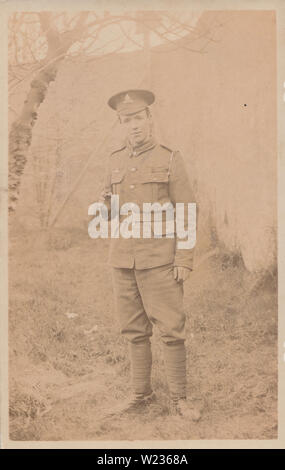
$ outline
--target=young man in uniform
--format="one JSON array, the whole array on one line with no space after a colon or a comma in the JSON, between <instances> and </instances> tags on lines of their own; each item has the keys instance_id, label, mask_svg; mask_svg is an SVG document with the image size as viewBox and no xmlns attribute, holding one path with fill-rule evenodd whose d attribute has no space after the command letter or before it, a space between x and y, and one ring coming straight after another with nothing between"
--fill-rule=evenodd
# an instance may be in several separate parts
<instances>
[{"instance_id":1,"label":"young man in uniform","mask_svg":"<svg viewBox=\"0 0 285 470\"><path fill-rule=\"evenodd\" d=\"M109 259L111 265L116 309L120 325L120 331L128 341L131 366L132 386L132 395L127 401L119 406L113 413L120 413L141 410L156 399L151 383L152 356L150 339L154 324L158 327L163 346L164 362L170 395L171 409L176 413L189 417L189 407L186 397L185 313L183 309L183 283L193 268L193 248L179 248L177 235L170 233L163 213L160 237L155 237L152 224L151 236L143 237L143 221L139 219L140 237L124 237L112 238ZM137 204L142 215L144 210L144 203L158 203L163 204L171 202L175 209L176 203L184 203L187 217L187 205L194 202L192 191L188 180L187 173L181 154L157 143L152 132L152 119L149 107L154 101L154 94L146 90L127 90L111 97L108 102L109 106L117 112L122 129L126 135L126 145L112 153L109 158L104 186L100 199L108 208L108 217L110 221L110 195L118 195L120 207L129 202ZM120 222L125 218L120 213ZM191 416L195 420L195 411Z\"/></svg>"}]
</instances>

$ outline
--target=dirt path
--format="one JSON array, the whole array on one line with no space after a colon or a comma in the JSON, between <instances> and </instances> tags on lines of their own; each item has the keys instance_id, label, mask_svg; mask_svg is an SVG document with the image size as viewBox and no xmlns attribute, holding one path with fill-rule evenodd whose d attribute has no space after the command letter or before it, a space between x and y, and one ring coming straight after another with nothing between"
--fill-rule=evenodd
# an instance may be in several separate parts
<instances>
[{"instance_id":1,"label":"dirt path","mask_svg":"<svg viewBox=\"0 0 285 470\"><path fill-rule=\"evenodd\" d=\"M142 415L106 419L105 412L127 395L130 390L127 345L118 333L118 326L113 311L112 289L109 270L105 264L107 243L100 241L100 249L92 240L73 238L63 244L59 235L48 235L39 239L28 237L12 239L10 269L10 428L11 438L17 440L115 440L228 439L272 439L277 437L277 316L275 278L268 276L256 283L255 277L249 274L231 258L217 257L208 260L195 271L185 287L185 307L188 319L187 324L188 382L189 395L203 400L204 408L202 419L194 424L168 414L168 396L164 373L160 342L156 332L153 338L153 383L159 402Z\"/></svg>"}]
</instances>

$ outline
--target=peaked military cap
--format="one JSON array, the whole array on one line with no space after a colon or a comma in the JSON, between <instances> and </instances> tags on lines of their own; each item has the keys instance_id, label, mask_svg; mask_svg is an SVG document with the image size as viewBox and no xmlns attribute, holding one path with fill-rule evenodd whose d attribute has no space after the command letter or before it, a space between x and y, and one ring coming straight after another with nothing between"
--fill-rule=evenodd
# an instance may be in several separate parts
<instances>
[{"instance_id":1,"label":"peaked military cap","mask_svg":"<svg viewBox=\"0 0 285 470\"><path fill-rule=\"evenodd\" d=\"M127 90L114 95L108 100L108 104L111 108L115 110L120 114L133 114L138 112L144 109L150 105L154 102L155 98L154 94L150 91L141 89L135 89L131 90Z\"/></svg>"}]
</instances>

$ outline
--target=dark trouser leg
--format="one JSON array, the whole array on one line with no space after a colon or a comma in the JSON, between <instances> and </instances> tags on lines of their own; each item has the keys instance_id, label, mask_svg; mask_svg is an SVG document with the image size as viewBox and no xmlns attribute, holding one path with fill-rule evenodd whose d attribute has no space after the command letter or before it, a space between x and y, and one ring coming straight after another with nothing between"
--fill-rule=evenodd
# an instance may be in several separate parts
<instances>
[{"instance_id":1,"label":"dark trouser leg","mask_svg":"<svg viewBox=\"0 0 285 470\"><path fill-rule=\"evenodd\" d=\"M135 395L148 394L151 392L151 375L152 359L150 339L152 332L152 326L145 312L141 297L133 269L117 268L113 268L112 272L115 297L115 307L119 321L121 334L128 340L131 366L132 389Z\"/></svg>"},{"instance_id":2,"label":"dark trouser leg","mask_svg":"<svg viewBox=\"0 0 285 470\"><path fill-rule=\"evenodd\" d=\"M136 270L136 277L146 312L150 320L158 326L163 344L165 370L171 397L176 398L186 397L186 351L184 342L185 340L185 322L186 318L183 306L183 285L175 280L173 276L173 265L167 265L140 271Z\"/></svg>"}]
</instances>

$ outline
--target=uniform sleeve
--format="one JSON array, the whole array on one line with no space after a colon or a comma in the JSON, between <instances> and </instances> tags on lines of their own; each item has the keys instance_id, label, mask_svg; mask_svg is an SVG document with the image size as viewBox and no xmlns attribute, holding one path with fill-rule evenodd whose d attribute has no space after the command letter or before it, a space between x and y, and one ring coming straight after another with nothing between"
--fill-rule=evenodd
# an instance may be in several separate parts
<instances>
[{"instance_id":1,"label":"uniform sleeve","mask_svg":"<svg viewBox=\"0 0 285 470\"><path fill-rule=\"evenodd\" d=\"M184 203L184 225L186 231L188 227L188 203L196 203L194 196L187 173L187 170L183 159L181 153L177 151L174 154L170 165L169 186L169 192L171 201L175 209L176 203ZM175 266L182 266L193 270L194 252L196 247L190 248L178 248L178 242L180 241L187 240L188 236L183 239L176 237L176 249L174 263Z\"/></svg>"}]
</instances>

